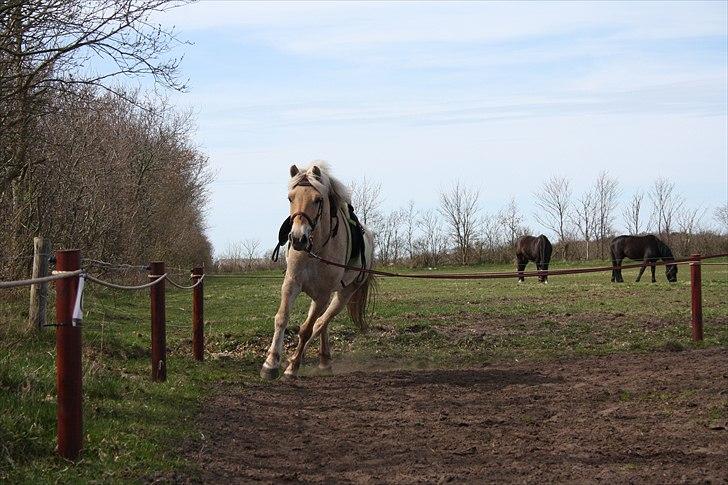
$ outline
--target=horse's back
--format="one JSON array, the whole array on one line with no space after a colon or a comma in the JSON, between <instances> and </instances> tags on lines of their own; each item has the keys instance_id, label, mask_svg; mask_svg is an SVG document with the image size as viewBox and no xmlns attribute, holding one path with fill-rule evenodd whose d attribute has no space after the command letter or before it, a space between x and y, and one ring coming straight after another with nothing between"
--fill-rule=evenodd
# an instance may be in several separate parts
<instances>
[{"instance_id":1,"label":"horse's back","mask_svg":"<svg viewBox=\"0 0 728 485\"><path fill-rule=\"evenodd\" d=\"M613 258L621 259L625 257L635 260L641 260L648 256L653 256L659 253L658 248L660 241L657 237L651 234L645 235L621 235L614 238L611 243L611 250Z\"/></svg>"}]
</instances>

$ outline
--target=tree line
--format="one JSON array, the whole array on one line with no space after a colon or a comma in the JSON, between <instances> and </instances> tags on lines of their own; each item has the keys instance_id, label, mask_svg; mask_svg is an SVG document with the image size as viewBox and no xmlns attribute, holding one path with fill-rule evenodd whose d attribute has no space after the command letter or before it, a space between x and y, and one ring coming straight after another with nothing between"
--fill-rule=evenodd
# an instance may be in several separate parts
<instances>
[{"instance_id":1,"label":"tree line","mask_svg":"<svg viewBox=\"0 0 728 485\"><path fill-rule=\"evenodd\" d=\"M0 255L3 277L26 273L34 235L49 238L55 247L77 247L90 258L139 262L157 258L185 265L211 262L211 246L204 233L204 211L209 180L208 159L192 141L194 121L190 114L177 111L153 92L127 87L130 80L153 82L155 87L182 91L186 85L179 78L179 61L171 52L180 42L175 33L151 22L151 17L177 4L169 0L7 0L0 2L0 219Z\"/></svg>"},{"instance_id":2,"label":"tree line","mask_svg":"<svg viewBox=\"0 0 728 485\"><path fill-rule=\"evenodd\" d=\"M545 180L532 195L536 208L533 218L538 225L534 229L526 224L526 216L513 196L498 211L488 212L481 207L481 189L455 181L441 190L438 208L421 210L411 201L403 207L387 212L382 209L384 198L381 184L364 178L351 184L353 204L360 220L374 231L379 264L403 264L413 266L432 267L444 264L468 264L490 262L509 262L513 260L515 242L522 235L546 232L554 245L554 257L566 260L580 260L609 259L609 242L618 234L656 234L670 246L678 256L687 256L693 252L712 253L728 251L728 203L713 209L691 206L678 191L674 182L660 176L644 191L637 191L620 205L622 193L618 180L604 171L582 192L575 193L572 182L568 178L554 175ZM219 262L221 269L231 271L269 265L260 253L261 243L256 239L248 239L232 245L224 252Z\"/></svg>"}]
</instances>

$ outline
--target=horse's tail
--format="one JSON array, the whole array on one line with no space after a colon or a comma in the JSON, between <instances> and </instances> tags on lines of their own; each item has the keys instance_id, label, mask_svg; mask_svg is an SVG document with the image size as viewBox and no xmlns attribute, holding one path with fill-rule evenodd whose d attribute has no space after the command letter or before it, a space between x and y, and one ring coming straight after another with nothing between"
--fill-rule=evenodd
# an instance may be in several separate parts
<instances>
[{"instance_id":1,"label":"horse's tail","mask_svg":"<svg viewBox=\"0 0 728 485\"><path fill-rule=\"evenodd\" d=\"M368 276L351 297L347 305L348 312L352 320L359 328L363 332L367 330L368 326L371 306L375 301L377 286L377 282L371 273Z\"/></svg>"}]
</instances>

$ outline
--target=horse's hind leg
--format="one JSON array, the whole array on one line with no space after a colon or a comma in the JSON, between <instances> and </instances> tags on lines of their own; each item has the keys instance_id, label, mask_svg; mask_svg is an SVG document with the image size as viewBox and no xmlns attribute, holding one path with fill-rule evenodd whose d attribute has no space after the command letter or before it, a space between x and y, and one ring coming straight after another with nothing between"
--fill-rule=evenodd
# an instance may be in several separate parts
<instances>
[{"instance_id":1,"label":"horse's hind leg","mask_svg":"<svg viewBox=\"0 0 728 485\"><path fill-rule=\"evenodd\" d=\"M261 377L265 379L274 379L278 376L280 361L283 351L283 345L285 330L289 320L290 310L296 298L301 291L301 287L289 280L285 280L281 290L281 300L279 308L274 320L274 335L265 361L260 372Z\"/></svg>"},{"instance_id":2,"label":"horse's hind leg","mask_svg":"<svg viewBox=\"0 0 728 485\"><path fill-rule=\"evenodd\" d=\"M646 268L647 263L646 262L641 265L636 281L637 282L639 282Z\"/></svg>"},{"instance_id":3,"label":"horse's hind leg","mask_svg":"<svg viewBox=\"0 0 728 485\"><path fill-rule=\"evenodd\" d=\"M291 369L293 373L296 373L300 367L303 356L304 350L310 339L312 332L314 323L318 317L322 314L325 308L327 301L326 299L321 299L317 300L313 300L310 306L307 318L301 326L299 330L299 339L297 347L292 356L290 357L288 367L285 374L289 374L288 370Z\"/></svg>"},{"instance_id":4,"label":"horse's hind leg","mask_svg":"<svg viewBox=\"0 0 728 485\"><path fill-rule=\"evenodd\" d=\"M541 263L539 269L544 271L548 271L549 264L547 263ZM544 276L540 277L540 281L545 284L548 284L548 275L542 275Z\"/></svg>"},{"instance_id":5,"label":"horse's hind leg","mask_svg":"<svg viewBox=\"0 0 728 485\"><path fill-rule=\"evenodd\" d=\"M620 283L624 281L623 280L621 272L621 266L622 260L620 259L613 259L612 261L613 269L612 282L616 282Z\"/></svg>"},{"instance_id":6,"label":"horse's hind leg","mask_svg":"<svg viewBox=\"0 0 728 485\"><path fill-rule=\"evenodd\" d=\"M331 374L331 355L329 338L328 331L328 326L322 330L321 335L321 344L319 354L319 364L318 368L320 374Z\"/></svg>"},{"instance_id":7,"label":"horse's hind leg","mask_svg":"<svg viewBox=\"0 0 728 485\"><path fill-rule=\"evenodd\" d=\"M650 265L651 269L651 281L652 283L656 283L655 270L656 272L656 266L654 261L652 261Z\"/></svg>"}]
</instances>

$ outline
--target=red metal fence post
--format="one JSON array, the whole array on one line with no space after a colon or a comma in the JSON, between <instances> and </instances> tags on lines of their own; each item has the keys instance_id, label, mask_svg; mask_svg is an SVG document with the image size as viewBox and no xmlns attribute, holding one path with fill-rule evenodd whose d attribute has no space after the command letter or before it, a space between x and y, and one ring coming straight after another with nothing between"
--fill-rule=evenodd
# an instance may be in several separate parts
<instances>
[{"instance_id":1,"label":"red metal fence post","mask_svg":"<svg viewBox=\"0 0 728 485\"><path fill-rule=\"evenodd\" d=\"M55 281L56 291L56 378L57 400L57 430L58 452L63 458L76 461L82 449L82 349L81 327L73 324L73 316L79 277L71 277ZM56 270L61 271L74 271L80 268L80 250L61 250L56 252Z\"/></svg>"},{"instance_id":2,"label":"red metal fence post","mask_svg":"<svg viewBox=\"0 0 728 485\"><path fill-rule=\"evenodd\" d=\"M701 254L693 254L691 257L690 269L691 281L691 311L692 315L691 322L692 341L703 341L703 323L702 300Z\"/></svg>"},{"instance_id":3,"label":"red metal fence post","mask_svg":"<svg viewBox=\"0 0 728 485\"><path fill-rule=\"evenodd\" d=\"M192 283L197 285L193 290L192 317L193 315L193 353L195 360L204 361L204 336L203 303L203 289L204 281L201 281L197 284L204 272L203 267L196 267L192 269Z\"/></svg>"},{"instance_id":4,"label":"red metal fence post","mask_svg":"<svg viewBox=\"0 0 728 485\"><path fill-rule=\"evenodd\" d=\"M165 323L166 319L165 312L165 279L150 288L151 312L151 350L152 380L161 382L166 380L166 327ZM165 262L150 262L150 280L156 279L165 274Z\"/></svg>"}]
</instances>

